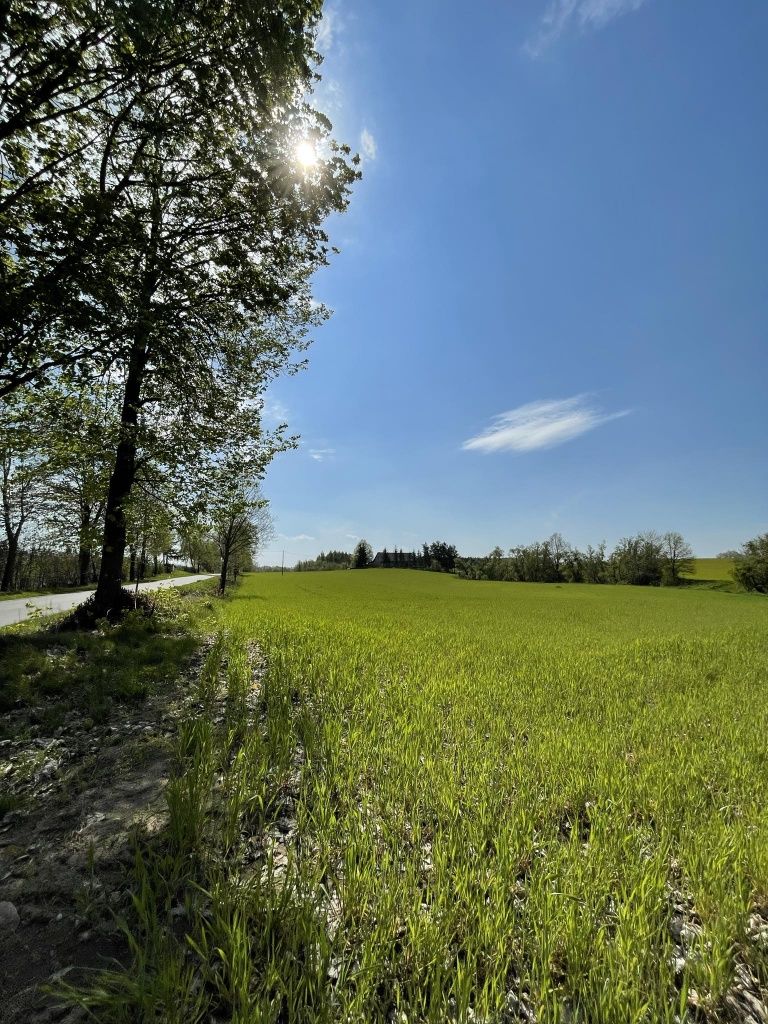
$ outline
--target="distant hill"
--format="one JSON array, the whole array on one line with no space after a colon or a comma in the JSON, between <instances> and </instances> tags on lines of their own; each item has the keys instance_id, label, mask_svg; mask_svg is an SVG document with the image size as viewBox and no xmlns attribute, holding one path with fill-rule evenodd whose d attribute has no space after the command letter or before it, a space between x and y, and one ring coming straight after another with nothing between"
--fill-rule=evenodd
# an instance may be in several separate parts
<instances>
[{"instance_id":1,"label":"distant hill","mask_svg":"<svg viewBox=\"0 0 768 1024\"><path fill-rule=\"evenodd\" d=\"M722 581L733 582L732 572L734 565L734 560L731 558L695 558L694 569L691 578L695 580Z\"/></svg>"}]
</instances>

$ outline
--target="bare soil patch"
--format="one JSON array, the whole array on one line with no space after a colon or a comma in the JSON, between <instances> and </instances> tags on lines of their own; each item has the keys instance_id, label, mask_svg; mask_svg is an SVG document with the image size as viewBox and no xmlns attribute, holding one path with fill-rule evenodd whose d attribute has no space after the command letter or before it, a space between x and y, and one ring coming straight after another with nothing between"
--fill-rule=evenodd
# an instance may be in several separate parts
<instances>
[{"instance_id":1,"label":"bare soil patch","mask_svg":"<svg viewBox=\"0 0 768 1024\"><path fill-rule=\"evenodd\" d=\"M106 721L96 725L85 710L71 709L55 729L47 728L39 709L23 708L10 713L6 736L17 737L0 741L0 775L7 807L20 803L0 820L0 903L6 903L7 915L0 914L0 1023L5 1024L41 1024L48 1021L76 1022L86 1016L81 1009L68 1007L45 989L61 981L81 983L88 971L127 959L127 948L118 920L130 905L130 873L136 842L161 831L168 819L164 793L172 764L172 742L180 716L204 656L204 650L195 655L177 683L136 706L115 705Z\"/></svg>"}]
</instances>

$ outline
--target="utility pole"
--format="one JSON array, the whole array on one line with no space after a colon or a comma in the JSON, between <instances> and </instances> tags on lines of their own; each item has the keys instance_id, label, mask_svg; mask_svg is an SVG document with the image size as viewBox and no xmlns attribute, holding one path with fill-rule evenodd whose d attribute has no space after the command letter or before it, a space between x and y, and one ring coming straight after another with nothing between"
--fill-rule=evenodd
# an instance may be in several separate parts
<instances>
[{"instance_id":1,"label":"utility pole","mask_svg":"<svg viewBox=\"0 0 768 1024\"><path fill-rule=\"evenodd\" d=\"M284 548L282 552L281 571L281 576L284 575Z\"/></svg>"}]
</instances>

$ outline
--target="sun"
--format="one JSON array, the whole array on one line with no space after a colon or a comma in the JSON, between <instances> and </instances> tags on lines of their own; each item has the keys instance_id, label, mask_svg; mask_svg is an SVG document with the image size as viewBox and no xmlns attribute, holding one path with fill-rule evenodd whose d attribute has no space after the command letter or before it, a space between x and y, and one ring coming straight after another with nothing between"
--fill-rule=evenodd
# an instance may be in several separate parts
<instances>
[{"instance_id":1,"label":"sun","mask_svg":"<svg viewBox=\"0 0 768 1024\"><path fill-rule=\"evenodd\" d=\"M313 167L318 162L318 157L314 145L308 140L302 140L295 146L295 156L299 164L306 169Z\"/></svg>"}]
</instances>

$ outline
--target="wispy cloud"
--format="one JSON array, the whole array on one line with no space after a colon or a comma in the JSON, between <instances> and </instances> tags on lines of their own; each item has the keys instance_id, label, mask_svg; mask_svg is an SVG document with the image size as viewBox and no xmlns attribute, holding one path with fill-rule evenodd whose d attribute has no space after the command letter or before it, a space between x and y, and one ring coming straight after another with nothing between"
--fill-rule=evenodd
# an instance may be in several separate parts
<instances>
[{"instance_id":1,"label":"wispy cloud","mask_svg":"<svg viewBox=\"0 0 768 1024\"><path fill-rule=\"evenodd\" d=\"M319 462L322 462L336 454L336 450L332 448L324 448L322 449L309 449L309 454L312 459Z\"/></svg>"},{"instance_id":2,"label":"wispy cloud","mask_svg":"<svg viewBox=\"0 0 768 1024\"><path fill-rule=\"evenodd\" d=\"M364 160L371 161L375 160L377 155L377 144L374 136L367 128L363 128L360 137L360 146Z\"/></svg>"},{"instance_id":3,"label":"wispy cloud","mask_svg":"<svg viewBox=\"0 0 768 1024\"><path fill-rule=\"evenodd\" d=\"M299 541L314 541L316 538L305 533L300 533L296 535L287 535L279 532L278 537L280 539L294 542Z\"/></svg>"},{"instance_id":4,"label":"wispy cloud","mask_svg":"<svg viewBox=\"0 0 768 1024\"><path fill-rule=\"evenodd\" d=\"M338 18L336 10L332 7L326 6L318 26L316 36L316 47L319 53L324 54L328 52L332 45L336 34Z\"/></svg>"},{"instance_id":5,"label":"wispy cloud","mask_svg":"<svg viewBox=\"0 0 768 1024\"><path fill-rule=\"evenodd\" d=\"M523 47L530 56L537 57L574 24L582 30L599 29L617 17L637 11L647 0L551 0L535 31Z\"/></svg>"},{"instance_id":6,"label":"wispy cloud","mask_svg":"<svg viewBox=\"0 0 768 1024\"><path fill-rule=\"evenodd\" d=\"M588 395L578 395L564 400L547 400L530 403L497 415L487 429L463 443L462 449L491 453L505 451L525 452L554 446L573 439L604 423L627 415L629 410L612 413L601 412L590 404Z\"/></svg>"},{"instance_id":7,"label":"wispy cloud","mask_svg":"<svg viewBox=\"0 0 768 1024\"><path fill-rule=\"evenodd\" d=\"M345 533L345 538L352 540L359 540L361 539L359 535L352 533Z\"/></svg>"},{"instance_id":8,"label":"wispy cloud","mask_svg":"<svg viewBox=\"0 0 768 1024\"><path fill-rule=\"evenodd\" d=\"M273 396L266 396L263 401L261 412L261 418L267 426L275 427L287 421L289 413L287 406L278 399Z\"/></svg>"}]
</instances>

